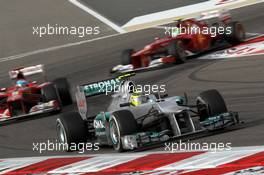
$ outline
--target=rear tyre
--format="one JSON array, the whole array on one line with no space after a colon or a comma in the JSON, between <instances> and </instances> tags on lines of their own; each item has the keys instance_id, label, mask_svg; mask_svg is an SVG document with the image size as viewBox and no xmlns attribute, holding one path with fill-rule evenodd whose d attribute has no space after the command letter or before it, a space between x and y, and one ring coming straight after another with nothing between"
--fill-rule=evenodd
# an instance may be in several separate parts
<instances>
[{"instance_id":1,"label":"rear tyre","mask_svg":"<svg viewBox=\"0 0 264 175\"><path fill-rule=\"evenodd\" d=\"M71 105L72 103L72 99L70 91L70 86L68 80L65 78L58 78L53 81L56 86L57 90L58 91L61 103L64 106Z\"/></svg>"},{"instance_id":2,"label":"rear tyre","mask_svg":"<svg viewBox=\"0 0 264 175\"><path fill-rule=\"evenodd\" d=\"M224 100L220 93L217 90L213 89L212 90L208 90L201 93L200 94L197 98L197 104L198 112L200 117L200 121L203 121L212 116L214 116L227 112L227 108Z\"/></svg>"},{"instance_id":3,"label":"rear tyre","mask_svg":"<svg viewBox=\"0 0 264 175\"><path fill-rule=\"evenodd\" d=\"M111 118L110 121L110 135L114 149L119 152L123 152L124 150L122 144L121 137L126 135L135 134L138 130L138 125L133 115L130 111L126 110L121 110L113 113Z\"/></svg>"},{"instance_id":4,"label":"rear tyre","mask_svg":"<svg viewBox=\"0 0 264 175\"><path fill-rule=\"evenodd\" d=\"M229 23L226 27L231 29L231 33L229 34L225 34L225 35L227 42L233 45L239 44L240 43L244 41L245 39L245 31L244 27L240 22L236 21Z\"/></svg>"},{"instance_id":5,"label":"rear tyre","mask_svg":"<svg viewBox=\"0 0 264 175\"><path fill-rule=\"evenodd\" d=\"M178 40L179 41L175 41L169 44L168 49L168 54L174 57L175 57L175 64L180 64L185 62L186 60L187 55L186 54L182 41Z\"/></svg>"},{"instance_id":6,"label":"rear tyre","mask_svg":"<svg viewBox=\"0 0 264 175\"><path fill-rule=\"evenodd\" d=\"M128 65L132 63L131 59L131 55L135 52L134 51L133 49L127 49L123 51L121 55L121 64L124 65Z\"/></svg>"},{"instance_id":7,"label":"rear tyre","mask_svg":"<svg viewBox=\"0 0 264 175\"><path fill-rule=\"evenodd\" d=\"M75 151L77 150L72 150L70 146L74 144L76 145L80 143L86 143L88 134L87 133L88 131L86 123L81 117L78 112L68 112L70 113L65 113L60 115L60 116L57 120L56 131L57 129L57 135L60 143L62 143L68 145L66 151Z\"/></svg>"}]
</instances>

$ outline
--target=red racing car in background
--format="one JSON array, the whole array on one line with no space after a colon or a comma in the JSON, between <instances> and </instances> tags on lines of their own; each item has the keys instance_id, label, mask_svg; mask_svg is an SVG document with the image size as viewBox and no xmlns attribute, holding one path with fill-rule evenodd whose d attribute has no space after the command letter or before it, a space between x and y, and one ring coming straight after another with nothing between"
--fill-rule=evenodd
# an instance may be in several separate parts
<instances>
[{"instance_id":1,"label":"red racing car in background","mask_svg":"<svg viewBox=\"0 0 264 175\"><path fill-rule=\"evenodd\" d=\"M72 101L69 84L66 78L59 78L51 82L46 81L45 71L43 65L37 65L33 66L11 70L9 73L10 78L15 80L15 84L11 87L7 88L0 88L0 123L20 118L22 118L39 114L54 112L59 112L63 106L70 105ZM26 80L30 77L37 74L41 74L44 81L40 82Z\"/></svg>"},{"instance_id":2,"label":"red racing car in background","mask_svg":"<svg viewBox=\"0 0 264 175\"><path fill-rule=\"evenodd\" d=\"M164 38L157 38L154 42L147 45L141 50L135 51L132 49L127 49L122 52L121 59L121 64L116 66L111 69L111 73L124 73L134 71L142 70L150 68L157 67L163 65L167 63L173 63L177 64L185 62L187 56L196 55L203 52L218 48L222 48L220 46L236 45L244 41L245 37L245 31L243 26L240 22L236 21L232 21L230 13L227 11L218 12L220 11L213 11L211 12L203 13L198 18L194 18L183 20L179 20L176 25L179 31L178 32ZM217 33L211 29L217 30L221 29L226 29L229 31L217 31ZM205 29L210 30L210 31L206 33Z\"/></svg>"}]
</instances>

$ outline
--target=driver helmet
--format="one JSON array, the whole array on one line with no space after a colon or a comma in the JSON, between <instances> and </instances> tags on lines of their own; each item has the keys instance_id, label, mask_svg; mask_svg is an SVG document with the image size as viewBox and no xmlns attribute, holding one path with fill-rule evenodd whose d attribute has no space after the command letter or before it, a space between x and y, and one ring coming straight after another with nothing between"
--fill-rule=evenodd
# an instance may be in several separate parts
<instances>
[{"instance_id":1,"label":"driver helmet","mask_svg":"<svg viewBox=\"0 0 264 175\"><path fill-rule=\"evenodd\" d=\"M25 80L19 79L21 80L17 80L16 85L19 87L26 87L28 84L29 83Z\"/></svg>"},{"instance_id":2,"label":"driver helmet","mask_svg":"<svg viewBox=\"0 0 264 175\"><path fill-rule=\"evenodd\" d=\"M140 105L148 102L148 97L145 95L141 93L132 93L130 97L130 103L134 106L138 106Z\"/></svg>"}]
</instances>

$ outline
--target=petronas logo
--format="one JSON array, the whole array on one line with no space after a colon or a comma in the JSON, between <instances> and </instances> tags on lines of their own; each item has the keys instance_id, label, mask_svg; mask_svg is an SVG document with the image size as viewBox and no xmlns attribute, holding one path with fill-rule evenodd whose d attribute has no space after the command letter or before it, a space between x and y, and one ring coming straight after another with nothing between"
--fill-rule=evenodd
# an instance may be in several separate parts
<instances>
[{"instance_id":1,"label":"petronas logo","mask_svg":"<svg viewBox=\"0 0 264 175\"><path fill-rule=\"evenodd\" d=\"M108 90L112 90L120 84L120 81L117 77L116 79L112 79L104 81L98 82L88 85L84 87L84 91L86 95L94 95L106 92Z\"/></svg>"}]
</instances>

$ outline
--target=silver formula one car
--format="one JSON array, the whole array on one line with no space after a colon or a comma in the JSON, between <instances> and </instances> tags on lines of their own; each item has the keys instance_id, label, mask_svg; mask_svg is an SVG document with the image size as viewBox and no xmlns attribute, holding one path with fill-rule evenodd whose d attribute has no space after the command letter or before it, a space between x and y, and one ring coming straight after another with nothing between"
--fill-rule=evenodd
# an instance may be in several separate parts
<instances>
[{"instance_id":1,"label":"silver formula one car","mask_svg":"<svg viewBox=\"0 0 264 175\"><path fill-rule=\"evenodd\" d=\"M217 90L208 90L201 93L197 98L194 105L188 104L187 96L177 96L167 97L167 95L153 94L148 95L134 91L135 84L131 81L126 79L127 75L86 85L78 86L76 94L79 112L71 112L62 114L57 120L57 131L60 142L68 145L86 142L95 142L101 145L108 145L113 147L116 151L121 152L125 150L131 150L150 145L154 143L163 142L176 137L191 135L200 132L207 132L228 127L239 123L238 113L228 111L223 98ZM111 95L105 96L105 92L116 87L122 87L120 92L113 92ZM109 100L110 101L106 106L105 102Z\"/></svg>"}]
</instances>

